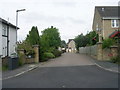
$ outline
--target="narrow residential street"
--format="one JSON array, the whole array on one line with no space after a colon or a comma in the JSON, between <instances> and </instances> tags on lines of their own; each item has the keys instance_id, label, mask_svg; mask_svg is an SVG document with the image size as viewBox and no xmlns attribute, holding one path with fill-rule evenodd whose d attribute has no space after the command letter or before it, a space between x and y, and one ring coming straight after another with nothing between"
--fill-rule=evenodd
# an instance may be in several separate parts
<instances>
[{"instance_id":1,"label":"narrow residential street","mask_svg":"<svg viewBox=\"0 0 120 90\"><path fill-rule=\"evenodd\" d=\"M49 61L40 63L38 68L36 69L14 78L3 80L3 88L118 88L118 75L119 74L108 71L107 71L96 66L92 60L92 58L88 57L85 55L78 54L72 53L64 53L62 56L54 59L50 60Z\"/></svg>"}]
</instances>

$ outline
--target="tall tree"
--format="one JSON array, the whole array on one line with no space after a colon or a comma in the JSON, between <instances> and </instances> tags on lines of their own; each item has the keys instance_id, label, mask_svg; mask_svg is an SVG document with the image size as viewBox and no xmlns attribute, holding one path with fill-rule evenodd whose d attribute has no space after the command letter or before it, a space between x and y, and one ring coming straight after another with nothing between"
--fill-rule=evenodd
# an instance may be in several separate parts
<instances>
[{"instance_id":1,"label":"tall tree","mask_svg":"<svg viewBox=\"0 0 120 90\"><path fill-rule=\"evenodd\" d=\"M74 39L76 43L76 48L79 49L79 47L85 47L87 45L95 45L98 41L98 33L97 35L95 31L93 31L89 32L89 33L85 35L81 34L74 38L76 39Z\"/></svg>"},{"instance_id":2,"label":"tall tree","mask_svg":"<svg viewBox=\"0 0 120 90\"><path fill-rule=\"evenodd\" d=\"M40 38L39 33L37 27L33 26L31 30L30 32L29 30L29 34L27 36L26 40L30 45L34 45L38 44L39 46L40 42Z\"/></svg>"},{"instance_id":3,"label":"tall tree","mask_svg":"<svg viewBox=\"0 0 120 90\"><path fill-rule=\"evenodd\" d=\"M61 42L60 33L59 35L58 29L52 26L50 27L52 28L48 28L42 31L41 41L42 43L41 44L44 48L45 46L47 50L49 47L58 48L60 46Z\"/></svg>"}]
</instances>

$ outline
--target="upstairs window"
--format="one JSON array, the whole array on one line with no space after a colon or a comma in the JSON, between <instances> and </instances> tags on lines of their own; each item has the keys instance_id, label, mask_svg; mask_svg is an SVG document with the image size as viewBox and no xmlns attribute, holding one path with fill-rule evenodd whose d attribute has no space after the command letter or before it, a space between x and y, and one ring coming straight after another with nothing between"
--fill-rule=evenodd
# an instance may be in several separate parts
<instances>
[{"instance_id":1,"label":"upstairs window","mask_svg":"<svg viewBox=\"0 0 120 90\"><path fill-rule=\"evenodd\" d=\"M7 26L6 25L2 25L2 35L7 36Z\"/></svg>"},{"instance_id":2,"label":"upstairs window","mask_svg":"<svg viewBox=\"0 0 120 90\"><path fill-rule=\"evenodd\" d=\"M111 20L112 28L118 28L119 26L119 20Z\"/></svg>"}]
</instances>

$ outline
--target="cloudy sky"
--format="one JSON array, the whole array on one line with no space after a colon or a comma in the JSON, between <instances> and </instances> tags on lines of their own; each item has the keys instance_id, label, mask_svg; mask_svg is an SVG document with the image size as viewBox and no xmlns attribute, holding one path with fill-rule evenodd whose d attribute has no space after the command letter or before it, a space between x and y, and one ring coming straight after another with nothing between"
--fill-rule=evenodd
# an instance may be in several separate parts
<instances>
[{"instance_id":1,"label":"cloudy sky","mask_svg":"<svg viewBox=\"0 0 120 90\"><path fill-rule=\"evenodd\" d=\"M18 25L20 28L18 32L18 40L24 40L26 36L30 30L32 26L37 26L39 30L40 35L41 33L41 31L51 26L57 27L59 30L62 40L68 41L68 39L72 39L73 38L79 34L83 33L84 34L88 33L86 32L92 30L92 25L94 13L94 10L95 6L117 6L119 0L0 0L0 17L6 20L8 20L15 25L16 15L16 10L25 8L27 10L23 12L19 12L19 20Z\"/></svg>"}]
</instances>

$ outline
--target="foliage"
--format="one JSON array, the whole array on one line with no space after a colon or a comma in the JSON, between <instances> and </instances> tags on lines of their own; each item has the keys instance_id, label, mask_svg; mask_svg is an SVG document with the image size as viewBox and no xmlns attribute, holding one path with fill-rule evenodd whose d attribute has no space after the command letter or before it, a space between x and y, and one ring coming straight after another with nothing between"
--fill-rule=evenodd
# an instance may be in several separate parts
<instances>
[{"instance_id":1,"label":"foliage","mask_svg":"<svg viewBox=\"0 0 120 90\"><path fill-rule=\"evenodd\" d=\"M41 45L45 50L47 49L51 47L53 47L57 49L60 45L61 41L60 36L58 30L59 29L57 29L52 26L51 28L48 28L42 31L41 42L42 42ZM45 48L46 48L46 49L45 49Z\"/></svg>"},{"instance_id":2,"label":"foliage","mask_svg":"<svg viewBox=\"0 0 120 90\"><path fill-rule=\"evenodd\" d=\"M56 57L52 54L54 53L45 52L44 54L43 52L42 60L40 61L45 61L52 58L54 58Z\"/></svg>"},{"instance_id":3,"label":"foliage","mask_svg":"<svg viewBox=\"0 0 120 90\"><path fill-rule=\"evenodd\" d=\"M56 49L55 48L52 52L55 56L56 57L57 57L61 56L62 52Z\"/></svg>"},{"instance_id":4,"label":"foliage","mask_svg":"<svg viewBox=\"0 0 120 90\"><path fill-rule=\"evenodd\" d=\"M39 35L37 27L33 26L31 30L30 32L29 30L29 33L26 38L26 40L25 40L20 44L18 44L18 49L23 49L25 50L25 54L28 56L29 55L34 55L35 53L32 47L32 45L40 45L40 55L39 53L40 57L40 60L43 61L49 58L54 58L55 56L59 56L60 54L61 53L57 51L58 47L61 46L61 40L60 35L57 28L56 28L52 26L50 27L52 28L48 28L42 31L42 35L40 37Z\"/></svg>"},{"instance_id":5,"label":"foliage","mask_svg":"<svg viewBox=\"0 0 120 90\"><path fill-rule=\"evenodd\" d=\"M55 58L57 56L55 52L61 44L61 39L59 34L58 29L57 29L52 26L50 27L52 28L48 28L42 31L42 34L40 38L40 55L41 61L47 60L46 59L46 58L48 56L44 55L47 51L47 53L53 53L51 54L55 55Z\"/></svg>"},{"instance_id":6,"label":"foliage","mask_svg":"<svg viewBox=\"0 0 120 90\"><path fill-rule=\"evenodd\" d=\"M75 40L74 38L76 44L76 48L79 49L79 47L84 47L88 45L95 45L98 41L98 34L94 31L90 32L89 33L85 35L81 34L76 37L75 36Z\"/></svg>"},{"instance_id":7,"label":"foliage","mask_svg":"<svg viewBox=\"0 0 120 90\"><path fill-rule=\"evenodd\" d=\"M111 62L115 63L119 63L120 65L120 60L118 56L114 57L112 57L111 60Z\"/></svg>"},{"instance_id":8,"label":"foliage","mask_svg":"<svg viewBox=\"0 0 120 90\"><path fill-rule=\"evenodd\" d=\"M18 65L21 66L24 64L23 59L24 59L24 55L19 53L18 56L19 54L19 60Z\"/></svg>"},{"instance_id":9,"label":"foliage","mask_svg":"<svg viewBox=\"0 0 120 90\"><path fill-rule=\"evenodd\" d=\"M33 55L33 57L35 53L33 47L32 49L32 45L29 45L31 44L26 41L24 41L20 44L18 44L18 49L24 49L25 50L25 54L28 56L29 55Z\"/></svg>"},{"instance_id":10,"label":"foliage","mask_svg":"<svg viewBox=\"0 0 120 90\"><path fill-rule=\"evenodd\" d=\"M40 43L40 38L39 33L37 27L33 26L31 30L30 32L29 30L29 34L28 34L26 39L27 43L29 43L31 45L39 45Z\"/></svg>"},{"instance_id":11,"label":"foliage","mask_svg":"<svg viewBox=\"0 0 120 90\"><path fill-rule=\"evenodd\" d=\"M66 48L67 45L65 41L63 39L61 42L61 46L62 48Z\"/></svg>"},{"instance_id":12,"label":"foliage","mask_svg":"<svg viewBox=\"0 0 120 90\"><path fill-rule=\"evenodd\" d=\"M87 46L88 45L94 45L98 42L99 38L98 40L98 34L94 31L90 31L92 32L89 32L86 36L88 40Z\"/></svg>"},{"instance_id":13,"label":"foliage","mask_svg":"<svg viewBox=\"0 0 120 90\"><path fill-rule=\"evenodd\" d=\"M108 48L116 43L115 42L113 39L107 38L109 39L105 39L103 42L102 46L103 50L104 48Z\"/></svg>"}]
</instances>

